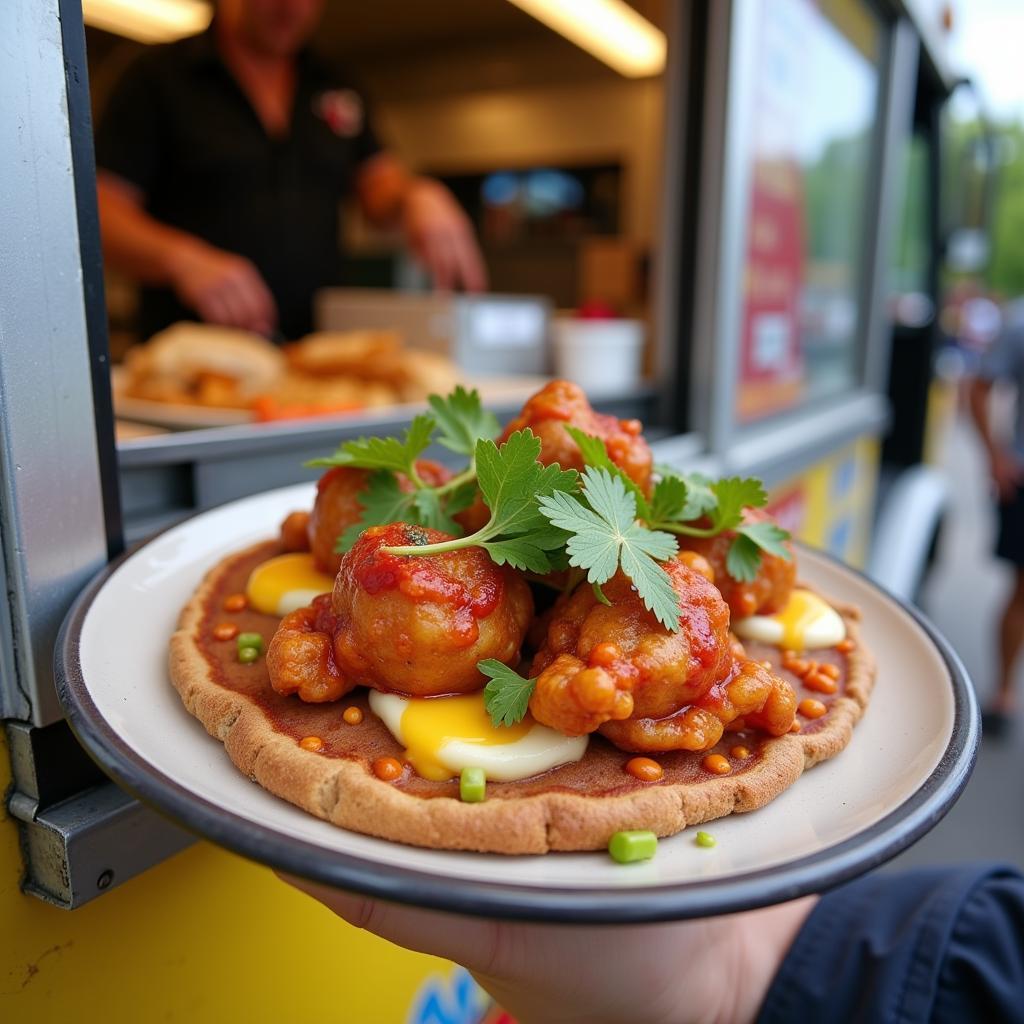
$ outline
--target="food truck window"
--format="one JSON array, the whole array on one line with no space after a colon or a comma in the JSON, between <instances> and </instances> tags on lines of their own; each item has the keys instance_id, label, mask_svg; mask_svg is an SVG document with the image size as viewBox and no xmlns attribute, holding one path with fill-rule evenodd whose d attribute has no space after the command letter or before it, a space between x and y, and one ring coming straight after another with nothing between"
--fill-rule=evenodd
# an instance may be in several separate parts
<instances>
[{"instance_id":1,"label":"food truck window","mask_svg":"<svg viewBox=\"0 0 1024 1024\"><path fill-rule=\"evenodd\" d=\"M883 31L881 22L863 0L762 0L756 8L759 25L755 70L750 80L751 131L747 158L751 163L736 398L736 419L740 424L758 421L801 404L852 389L858 384L862 286L865 269L879 105Z\"/></svg>"}]
</instances>

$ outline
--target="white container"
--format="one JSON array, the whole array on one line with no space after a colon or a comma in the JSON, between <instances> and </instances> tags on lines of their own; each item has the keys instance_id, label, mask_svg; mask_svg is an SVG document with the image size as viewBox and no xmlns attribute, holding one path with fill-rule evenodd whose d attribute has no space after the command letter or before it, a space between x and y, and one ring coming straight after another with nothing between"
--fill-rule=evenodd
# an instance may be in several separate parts
<instances>
[{"instance_id":1,"label":"white container","mask_svg":"<svg viewBox=\"0 0 1024 1024\"><path fill-rule=\"evenodd\" d=\"M556 318L552 324L554 369L557 376L574 382L591 396L620 394L640 385L645 330L643 321L620 319L597 320L568 318Z\"/></svg>"}]
</instances>

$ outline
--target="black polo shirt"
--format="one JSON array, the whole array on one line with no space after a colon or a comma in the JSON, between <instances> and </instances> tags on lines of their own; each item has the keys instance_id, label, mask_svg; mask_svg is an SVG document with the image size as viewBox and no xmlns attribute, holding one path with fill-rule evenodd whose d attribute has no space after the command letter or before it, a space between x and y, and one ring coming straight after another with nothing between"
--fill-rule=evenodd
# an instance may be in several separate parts
<instances>
[{"instance_id":1,"label":"black polo shirt","mask_svg":"<svg viewBox=\"0 0 1024 1024\"><path fill-rule=\"evenodd\" d=\"M277 300L280 331L293 339L311 330L312 296L317 288L341 283L340 202L350 189L357 166L381 149L368 122L365 102L335 66L305 50L299 57L293 114L288 137L270 138L244 93L220 57L212 29L198 36L147 50L124 74L100 119L96 136L97 164L143 190L146 209L155 219L196 235L218 247L246 256L258 267ZM196 319L196 314L182 306L169 289L142 288L140 327L145 337L180 319Z\"/></svg>"}]
</instances>

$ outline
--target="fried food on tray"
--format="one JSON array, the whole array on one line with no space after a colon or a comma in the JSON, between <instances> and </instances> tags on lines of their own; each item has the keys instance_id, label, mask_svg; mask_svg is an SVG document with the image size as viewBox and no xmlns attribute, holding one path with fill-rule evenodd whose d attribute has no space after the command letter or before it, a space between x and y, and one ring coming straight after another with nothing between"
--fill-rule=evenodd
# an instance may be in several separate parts
<instances>
[{"instance_id":1,"label":"fried food on tray","mask_svg":"<svg viewBox=\"0 0 1024 1024\"><path fill-rule=\"evenodd\" d=\"M201 323L180 322L126 352L122 392L125 396L159 402L253 411L257 419L272 420L422 401L433 392L447 393L460 381L460 374L451 360L442 354L404 347L400 335L389 331L322 332L280 349L259 335L240 330Z\"/></svg>"},{"instance_id":2,"label":"fried food on tray","mask_svg":"<svg viewBox=\"0 0 1024 1024\"><path fill-rule=\"evenodd\" d=\"M761 613L770 614L782 610L788 602L796 581L796 561L791 544L786 544L791 556L788 560L769 552L763 552L755 578L748 582L734 579L727 570L727 555L736 535L734 531L726 531L710 538L680 537L681 547L702 554L712 568L714 581L728 604L733 616L742 618ZM744 524L771 522L771 517L762 510L749 508L744 511Z\"/></svg>"},{"instance_id":3,"label":"fried food on tray","mask_svg":"<svg viewBox=\"0 0 1024 1024\"><path fill-rule=\"evenodd\" d=\"M602 603L589 585L582 584L555 609L544 644L535 657L532 670L537 679L529 710L538 721L573 736L599 730L621 749L640 752L707 749L720 740L726 726L743 716L759 715L762 730L778 735L790 729L797 701L791 687L755 662L735 655L729 631L730 615L721 594L702 572L680 557L664 565L680 602L680 628L676 633L665 629L645 606L630 581L621 571L602 588L609 605Z\"/></svg>"},{"instance_id":4,"label":"fried food on tray","mask_svg":"<svg viewBox=\"0 0 1024 1024\"><path fill-rule=\"evenodd\" d=\"M398 523L366 530L341 561L331 605L335 619L329 639L337 668L347 680L387 692L431 696L479 690L485 681L476 664L485 658L515 663L534 609L527 582L507 567L499 567L478 547L430 557L394 556L380 549L390 546L421 545L451 539L439 531ZM281 686L291 686L292 675L279 679L276 665L291 664L293 645L298 659L309 643L304 621L298 631L277 632L268 655L271 684L281 693ZM318 643L327 643L325 631Z\"/></svg>"},{"instance_id":5,"label":"fried food on tray","mask_svg":"<svg viewBox=\"0 0 1024 1024\"><path fill-rule=\"evenodd\" d=\"M645 491L649 488L653 461L650 449L641 433L642 427L638 420L620 420L612 416L595 412L582 389L569 381L557 380L548 384L529 399L518 416L507 425L503 438L518 430L529 428L542 440L541 461L547 464L557 463L563 468L584 469L583 457L577 444L565 430L566 426L574 427L586 434L602 438L611 460Z\"/></svg>"},{"instance_id":6,"label":"fried food on tray","mask_svg":"<svg viewBox=\"0 0 1024 1024\"><path fill-rule=\"evenodd\" d=\"M129 349L125 356L126 394L133 397L154 401L245 409L260 394L273 387L285 371L285 359L277 348L259 335L234 328L187 322L180 322L153 336L146 344Z\"/></svg>"},{"instance_id":7,"label":"fried food on tray","mask_svg":"<svg viewBox=\"0 0 1024 1024\"><path fill-rule=\"evenodd\" d=\"M422 401L431 393L447 394L461 380L457 370L449 358L439 353L404 347L400 335L391 331L366 330L354 331L316 332L287 347L285 353L290 367L298 381L305 379L318 382L326 378L345 379L352 388L386 389L392 396L391 401Z\"/></svg>"}]
</instances>

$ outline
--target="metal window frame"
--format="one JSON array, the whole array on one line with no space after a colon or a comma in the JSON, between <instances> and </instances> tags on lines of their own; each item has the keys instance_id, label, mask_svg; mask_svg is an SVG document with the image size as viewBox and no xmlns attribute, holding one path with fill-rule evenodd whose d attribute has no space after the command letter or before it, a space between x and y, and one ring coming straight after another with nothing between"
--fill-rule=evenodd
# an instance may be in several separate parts
<instances>
[{"instance_id":1,"label":"metal window frame","mask_svg":"<svg viewBox=\"0 0 1024 1024\"><path fill-rule=\"evenodd\" d=\"M757 0L725 0L710 5L707 52L719 58L709 61L705 82L697 271L689 400L689 425L706 439L708 455L723 472L755 471L770 483L809 464L841 439L883 432L889 419L885 392L890 340L886 318L888 248L898 184L891 172L901 139L911 134L920 39L912 24L896 9L866 0L881 24L877 126L874 133L872 171L867 186L871 218L860 256L855 387L843 393L807 401L795 408L748 424L738 424L735 410L742 309L741 297L749 226L752 165L747 157L753 111L749 96L756 69Z\"/></svg>"}]
</instances>

